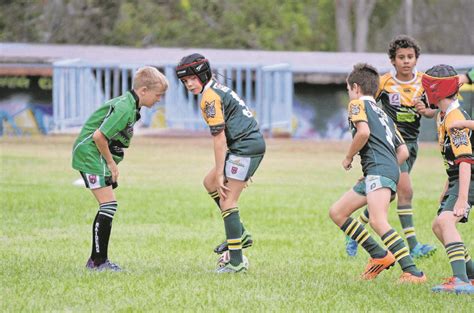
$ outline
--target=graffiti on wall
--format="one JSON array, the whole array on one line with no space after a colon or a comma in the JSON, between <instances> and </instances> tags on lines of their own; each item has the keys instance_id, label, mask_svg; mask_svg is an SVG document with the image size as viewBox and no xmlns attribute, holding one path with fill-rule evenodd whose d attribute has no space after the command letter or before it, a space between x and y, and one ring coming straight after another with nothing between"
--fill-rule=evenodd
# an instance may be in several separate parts
<instances>
[{"instance_id":1,"label":"graffiti on wall","mask_svg":"<svg viewBox=\"0 0 474 313\"><path fill-rule=\"evenodd\" d=\"M53 113L52 106L52 78L49 76L33 76L23 75L21 76L0 76L0 136L5 135L18 135L41 134L46 134L51 130Z\"/></svg>"}]
</instances>

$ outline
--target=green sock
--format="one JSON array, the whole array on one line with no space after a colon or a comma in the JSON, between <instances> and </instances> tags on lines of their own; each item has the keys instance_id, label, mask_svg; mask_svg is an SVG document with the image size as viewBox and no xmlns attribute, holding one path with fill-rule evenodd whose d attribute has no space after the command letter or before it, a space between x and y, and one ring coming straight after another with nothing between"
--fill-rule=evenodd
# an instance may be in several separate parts
<instances>
[{"instance_id":1,"label":"green sock","mask_svg":"<svg viewBox=\"0 0 474 313\"><path fill-rule=\"evenodd\" d=\"M208 193L212 199L216 202L217 205L220 209L220 198L217 190L213 192L208 192Z\"/></svg>"},{"instance_id":2,"label":"green sock","mask_svg":"<svg viewBox=\"0 0 474 313\"><path fill-rule=\"evenodd\" d=\"M465 248L465 259L466 269L467 275L470 280L474 280L474 265L470 256L468 253L467 248Z\"/></svg>"},{"instance_id":3,"label":"green sock","mask_svg":"<svg viewBox=\"0 0 474 313\"><path fill-rule=\"evenodd\" d=\"M242 253L242 244L241 240L242 230L238 208L234 207L222 212L222 216L224 221L226 235L230 256L230 263L235 266L240 264L243 262Z\"/></svg>"},{"instance_id":4,"label":"green sock","mask_svg":"<svg viewBox=\"0 0 474 313\"><path fill-rule=\"evenodd\" d=\"M390 251L394 256L404 272L408 272L416 276L421 276L422 274L418 269L413 261L405 244L403 240L397 232L393 229L391 229L381 237L382 240L385 245Z\"/></svg>"},{"instance_id":5,"label":"green sock","mask_svg":"<svg viewBox=\"0 0 474 313\"><path fill-rule=\"evenodd\" d=\"M469 281L466 271L465 252L465 247L463 242L452 242L445 245L446 252L448 256L451 267L452 267L453 275L466 282L470 282Z\"/></svg>"},{"instance_id":6,"label":"green sock","mask_svg":"<svg viewBox=\"0 0 474 313\"><path fill-rule=\"evenodd\" d=\"M350 217L344 222L345 223L341 226L341 230L348 236L354 240L364 248L369 254L373 258L382 258L386 255L386 251L372 238L368 232L360 222Z\"/></svg>"},{"instance_id":7,"label":"green sock","mask_svg":"<svg viewBox=\"0 0 474 313\"><path fill-rule=\"evenodd\" d=\"M220 208L220 198L217 190L213 192L210 192L208 193L211 197L216 203L219 208ZM243 223L241 221L242 230L242 234L244 233L246 229L245 228Z\"/></svg>"},{"instance_id":8,"label":"green sock","mask_svg":"<svg viewBox=\"0 0 474 313\"><path fill-rule=\"evenodd\" d=\"M360 214L357 220L363 225L366 225L369 221L369 212L367 206L361 215Z\"/></svg>"},{"instance_id":9,"label":"green sock","mask_svg":"<svg viewBox=\"0 0 474 313\"><path fill-rule=\"evenodd\" d=\"M410 251L413 250L418 243L416 236L413 220L413 210L411 205L397 206L397 213L399 217L405 236L406 240L407 240Z\"/></svg>"}]
</instances>

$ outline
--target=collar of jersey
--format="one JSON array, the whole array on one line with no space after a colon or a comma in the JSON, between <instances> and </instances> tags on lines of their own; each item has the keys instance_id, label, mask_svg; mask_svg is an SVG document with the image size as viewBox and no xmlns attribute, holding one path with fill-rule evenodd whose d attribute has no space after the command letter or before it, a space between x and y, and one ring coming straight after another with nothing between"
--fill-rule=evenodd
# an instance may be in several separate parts
<instances>
[{"instance_id":1,"label":"collar of jersey","mask_svg":"<svg viewBox=\"0 0 474 313\"><path fill-rule=\"evenodd\" d=\"M376 103L375 99L371 96L368 96L364 95L366 96L362 96L358 99L361 100L363 101L364 100L372 101L370 102Z\"/></svg>"},{"instance_id":2,"label":"collar of jersey","mask_svg":"<svg viewBox=\"0 0 474 313\"><path fill-rule=\"evenodd\" d=\"M402 84L410 84L415 82L417 78L417 71L416 67L414 67L412 72L414 75L413 79L412 79L408 81L402 81L396 78L396 70L392 68L390 72L392 77L397 83Z\"/></svg>"},{"instance_id":3,"label":"collar of jersey","mask_svg":"<svg viewBox=\"0 0 474 313\"><path fill-rule=\"evenodd\" d=\"M136 108L138 111L139 107L139 98L133 89L132 89L128 92L130 92L135 102Z\"/></svg>"},{"instance_id":4,"label":"collar of jersey","mask_svg":"<svg viewBox=\"0 0 474 313\"><path fill-rule=\"evenodd\" d=\"M451 112L454 110L455 110L460 107L460 105L458 99L457 99L449 105L446 111L445 116L446 116Z\"/></svg>"},{"instance_id":5,"label":"collar of jersey","mask_svg":"<svg viewBox=\"0 0 474 313\"><path fill-rule=\"evenodd\" d=\"M204 86L202 93L203 92L209 88L210 88L211 84L215 81L212 79Z\"/></svg>"}]
</instances>

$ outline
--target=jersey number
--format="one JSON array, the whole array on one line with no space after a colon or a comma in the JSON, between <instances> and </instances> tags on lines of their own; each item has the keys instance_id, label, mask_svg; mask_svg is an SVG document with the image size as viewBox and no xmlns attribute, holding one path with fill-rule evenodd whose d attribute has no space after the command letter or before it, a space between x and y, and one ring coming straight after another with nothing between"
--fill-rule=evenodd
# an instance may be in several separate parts
<instances>
[{"instance_id":1,"label":"jersey number","mask_svg":"<svg viewBox=\"0 0 474 313\"><path fill-rule=\"evenodd\" d=\"M250 118L254 116L253 115L251 111L248 108L243 100L233 91L231 91L231 95L238 103L242 108L242 114Z\"/></svg>"},{"instance_id":2,"label":"jersey number","mask_svg":"<svg viewBox=\"0 0 474 313\"><path fill-rule=\"evenodd\" d=\"M389 123L388 118L388 117L385 112L384 112L379 108L374 105L372 106L375 112L376 112L380 122L384 128L385 129L386 137L387 140L390 145L394 148L395 148L393 140L393 134L388 124Z\"/></svg>"}]
</instances>

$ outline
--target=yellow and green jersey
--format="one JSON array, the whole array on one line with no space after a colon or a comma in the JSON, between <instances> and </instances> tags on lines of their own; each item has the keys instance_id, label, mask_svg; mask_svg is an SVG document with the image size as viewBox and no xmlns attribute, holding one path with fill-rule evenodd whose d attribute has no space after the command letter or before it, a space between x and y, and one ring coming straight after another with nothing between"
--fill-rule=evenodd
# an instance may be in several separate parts
<instances>
[{"instance_id":1,"label":"yellow and green jersey","mask_svg":"<svg viewBox=\"0 0 474 313\"><path fill-rule=\"evenodd\" d=\"M440 111L437 117L438 139L439 144L444 161L449 181L454 181L459 179L459 163L463 162L467 162L471 164L471 183L474 177L474 169L472 165L474 163L474 159L472 146L473 132L467 128L462 130L454 129L450 129L451 123L456 120L469 120L470 118L468 114L464 111L457 100L450 105L445 113Z\"/></svg>"},{"instance_id":2,"label":"yellow and green jersey","mask_svg":"<svg viewBox=\"0 0 474 313\"><path fill-rule=\"evenodd\" d=\"M212 135L216 135L223 131L225 132L227 142L227 146L231 153L241 156L254 156L263 155L265 151L265 143L262 135L259 130L258 124L253 115L244 102L234 91L212 79L205 87L202 96L201 105L200 103L203 118L209 126Z\"/></svg>"},{"instance_id":3,"label":"yellow and green jersey","mask_svg":"<svg viewBox=\"0 0 474 313\"><path fill-rule=\"evenodd\" d=\"M349 124L353 138L357 131L355 124L359 122L367 122L370 130L370 135L366 144L359 152L363 172L364 176L371 175L383 176L391 179L397 183L399 178L399 168L396 155L396 148L404 142L397 130L395 124L387 115L384 111L377 106L374 98L369 96L364 96L359 99L350 101L348 108Z\"/></svg>"},{"instance_id":4,"label":"yellow and green jersey","mask_svg":"<svg viewBox=\"0 0 474 313\"><path fill-rule=\"evenodd\" d=\"M380 82L378 91L376 95L376 100L381 102L382 108L395 123L398 129L406 142L410 142L417 141L419 133L421 115L415 110L414 100L424 98L424 90L421 83L422 73L416 72L415 77L410 81L405 82L398 80L393 72L390 72L380 77Z\"/></svg>"},{"instance_id":5,"label":"yellow and green jersey","mask_svg":"<svg viewBox=\"0 0 474 313\"><path fill-rule=\"evenodd\" d=\"M79 135L74 144L73 149L72 167L77 170L90 174L109 176L111 175L105 160L100 153L92 138L94 132L99 129L107 139L114 160L117 164L123 159L124 155L123 149L129 147L131 139L133 135L133 126L140 118L138 102L138 98L134 92L130 91L121 96L108 101L94 112L85 123Z\"/></svg>"}]
</instances>

